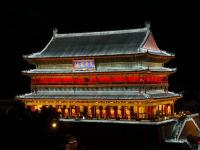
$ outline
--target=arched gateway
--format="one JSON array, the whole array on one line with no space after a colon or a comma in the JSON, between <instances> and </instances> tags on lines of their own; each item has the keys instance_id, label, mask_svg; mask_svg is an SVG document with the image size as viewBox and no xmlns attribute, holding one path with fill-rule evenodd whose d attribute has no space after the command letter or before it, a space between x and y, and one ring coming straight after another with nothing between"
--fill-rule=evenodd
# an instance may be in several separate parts
<instances>
[{"instance_id":1,"label":"arched gateway","mask_svg":"<svg viewBox=\"0 0 200 150\"><path fill-rule=\"evenodd\" d=\"M24 95L17 96L17 100L21 100L25 103L26 107L30 107L33 111L40 110L42 106L50 107L54 107L61 113L64 118L75 118L81 114L88 118L109 119L152 119L158 116L162 116L169 117L173 115L174 111L174 103L181 95L168 91L168 76L176 70L167 68L163 65L174 57L174 55L159 49L149 28L145 27L146 28L113 31L99 32L60 34L54 32L53 36L45 48L41 51L24 57L28 62L35 65L36 69L25 71L23 73L31 77L31 88L32 92Z\"/></svg>"}]
</instances>

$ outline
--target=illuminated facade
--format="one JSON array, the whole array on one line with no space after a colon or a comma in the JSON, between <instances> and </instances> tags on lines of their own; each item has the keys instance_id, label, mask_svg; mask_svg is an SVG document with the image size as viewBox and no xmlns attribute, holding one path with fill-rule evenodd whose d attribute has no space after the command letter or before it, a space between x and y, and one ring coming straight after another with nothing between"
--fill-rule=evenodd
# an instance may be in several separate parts
<instances>
[{"instance_id":1,"label":"illuminated facade","mask_svg":"<svg viewBox=\"0 0 200 150\"><path fill-rule=\"evenodd\" d=\"M35 65L36 69L25 71L22 72L31 77L31 88L32 92L24 95L17 96L17 99L21 100L25 103L26 107L30 107L33 111L37 109L40 110L42 106L47 107L51 106L56 108L57 111L61 113L64 118L75 118L82 114L87 118L110 119L154 119L157 115L164 116L172 116L174 112L174 103L181 95L168 91L168 76L176 70L167 68L163 65L174 57L174 55L159 49L149 28L146 27L139 29L84 33L58 34L55 30L53 36L45 48L40 52L29 55L24 57L28 62Z\"/></svg>"}]
</instances>

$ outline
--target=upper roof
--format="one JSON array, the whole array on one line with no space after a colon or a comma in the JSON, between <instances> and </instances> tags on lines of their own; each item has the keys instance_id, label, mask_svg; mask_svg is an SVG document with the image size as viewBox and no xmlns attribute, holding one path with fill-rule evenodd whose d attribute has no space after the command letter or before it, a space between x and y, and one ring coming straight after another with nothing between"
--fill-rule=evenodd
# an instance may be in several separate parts
<instances>
[{"instance_id":1,"label":"upper roof","mask_svg":"<svg viewBox=\"0 0 200 150\"><path fill-rule=\"evenodd\" d=\"M45 48L40 52L32 54L24 57L29 58L48 58L67 57L65 58L74 57L81 57L90 56L88 57L99 56L119 55L134 54L147 53L155 55L168 56L173 56L173 55L161 50L160 51L156 46L153 50L152 47L145 46L155 40L150 39L151 41L145 45L147 41L149 36L153 36L152 35L149 28L142 28L138 29L121 30L113 31L93 32L81 33L59 34L56 32L54 32L53 36ZM156 45L156 42L151 45Z\"/></svg>"}]
</instances>

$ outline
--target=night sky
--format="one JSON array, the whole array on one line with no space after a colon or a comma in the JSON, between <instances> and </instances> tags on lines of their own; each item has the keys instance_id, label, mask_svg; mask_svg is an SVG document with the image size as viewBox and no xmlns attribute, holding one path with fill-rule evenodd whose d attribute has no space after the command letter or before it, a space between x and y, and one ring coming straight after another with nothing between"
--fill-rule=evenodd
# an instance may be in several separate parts
<instances>
[{"instance_id":1,"label":"night sky","mask_svg":"<svg viewBox=\"0 0 200 150\"><path fill-rule=\"evenodd\" d=\"M170 77L170 90L178 92L182 92L191 94L195 93L199 93L200 74L199 71L200 67L199 46L199 36L198 34L200 27L198 22L200 18L198 14L198 10L192 2L188 3L161 2L147 3L146 2L121 3L116 2L111 4L107 3L81 3L78 0L73 3L50 2L36 2L22 3L18 2L12 3L2 4L1 23L3 26L1 29L1 57L0 61L1 65L1 84L0 99L12 98L16 95L30 92L30 82L28 77L21 75L21 71L35 67L22 60L22 56L34 52L41 51L45 46L52 36L52 32L54 28L58 28L58 33L82 32L127 29L144 27L144 21L151 21L151 29L155 39L160 49L166 50L169 52L175 53L176 58L167 65L169 66L178 68L177 73Z\"/></svg>"}]
</instances>

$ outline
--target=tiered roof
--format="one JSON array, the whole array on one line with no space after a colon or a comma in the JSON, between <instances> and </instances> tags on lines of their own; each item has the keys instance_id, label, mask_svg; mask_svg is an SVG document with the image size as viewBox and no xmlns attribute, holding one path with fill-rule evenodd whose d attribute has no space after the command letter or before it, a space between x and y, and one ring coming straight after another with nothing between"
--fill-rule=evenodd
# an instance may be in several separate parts
<instances>
[{"instance_id":1,"label":"tiered roof","mask_svg":"<svg viewBox=\"0 0 200 150\"><path fill-rule=\"evenodd\" d=\"M145 27L140 29L121 30L113 31L95 32L81 33L61 34L57 34L55 31L52 38L44 49L40 52L31 54L32 55L25 56L25 58L67 58L82 57L109 56L137 54L142 54L147 53L153 55L173 57L174 55L162 50L159 50L155 42L154 45L156 46L151 47L147 46L150 44L144 44L149 38L151 43L153 38L149 28Z\"/></svg>"},{"instance_id":2,"label":"tiered roof","mask_svg":"<svg viewBox=\"0 0 200 150\"><path fill-rule=\"evenodd\" d=\"M180 95L172 92L166 92L163 90L151 90L146 92L132 91L86 91L88 92L84 91L79 90L81 91L39 91L36 93L31 93L20 96L20 98L32 99L43 98L51 99L51 98L55 99L59 99L78 100L92 100L96 99L100 100L105 100L109 99L116 100L143 100L161 98L180 97Z\"/></svg>"},{"instance_id":3,"label":"tiered roof","mask_svg":"<svg viewBox=\"0 0 200 150\"><path fill-rule=\"evenodd\" d=\"M97 73L104 72L131 72L129 71L134 72L148 71L155 72L173 72L177 69L173 68L159 67L154 67L138 66L134 66L136 67L128 68L109 68L107 69L98 67L95 71ZM70 73L74 73L74 71L73 70L61 69L31 69L33 70L23 71L24 73L33 74L49 74L53 73L51 74ZM86 73L91 72L89 71L76 71L76 73ZM94 71L90 71L92 72L94 72Z\"/></svg>"},{"instance_id":4,"label":"tiered roof","mask_svg":"<svg viewBox=\"0 0 200 150\"><path fill-rule=\"evenodd\" d=\"M156 44L151 33L149 28L145 27L140 29L123 30L113 31L96 32L82 33L59 34L55 31L52 38L44 49L40 52L25 56L26 59L38 59L42 58L42 60L46 59L48 63L49 58L62 58L60 59L69 58L77 58L82 57L86 58L102 56L126 56L138 54L148 54L156 56L163 56L168 58L174 57L174 55L167 52L159 49ZM68 90L60 91L45 91L39 90L35 92L19 96L17 97L20 99L57 99L82 100L90 100L99 99L104 100L108 99L112 100L136 100L153 99L162 98L179 97L180 95L172 92L168 92L164 90L152 90L144 91L134 90L128 91L124 90L114 91L88 91L86 92L82 90L78 91L66 91ZM133 66L129 68L116 68L114 69L110 68L106 70L106 68L97 67L95 72L107 72L105 73L114 72L133 72L137 71L140 72L144 71L159 72L172 72L175 70L163 67ZM24 73L31 74L46 74L50 73L55 74L74 73L74 70L60 69L41 69L36 69L31 70L27 71L24 71ZM79 73L79 71L75 71L75 73Z\"/></svg>"}]
</instances>

